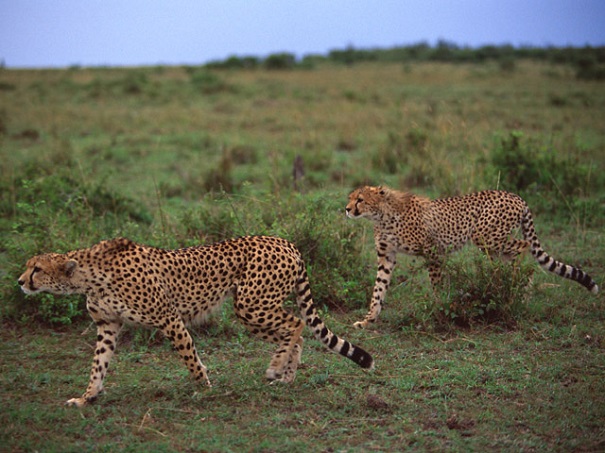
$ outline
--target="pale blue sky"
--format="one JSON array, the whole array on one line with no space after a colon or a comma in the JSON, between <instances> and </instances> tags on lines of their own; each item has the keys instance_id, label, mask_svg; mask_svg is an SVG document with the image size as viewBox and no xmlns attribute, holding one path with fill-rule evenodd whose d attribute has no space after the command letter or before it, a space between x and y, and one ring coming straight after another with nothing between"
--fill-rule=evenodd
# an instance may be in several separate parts
<instances>
[{"instance_id":1,"label":"pale blue sky","mask_svg":"<svg viewBox=\"0 0 605 453\"><path fill-rule=\"evenodd\" d=\"M342 49L349 45L360 48L406 45L426 41L433 46L440 38L461 45L477 46L491 44L577 46L605 46L605 0L299 0L295 2L283 0L103 0L0 0L0 58L7 67L49 67L106 65L202 64L214 59L224 59L232 55L251 55L263 57L271 53L286 51L301 57L310 53L326 54L330 49Z\"/></svg>"}]
</instances>

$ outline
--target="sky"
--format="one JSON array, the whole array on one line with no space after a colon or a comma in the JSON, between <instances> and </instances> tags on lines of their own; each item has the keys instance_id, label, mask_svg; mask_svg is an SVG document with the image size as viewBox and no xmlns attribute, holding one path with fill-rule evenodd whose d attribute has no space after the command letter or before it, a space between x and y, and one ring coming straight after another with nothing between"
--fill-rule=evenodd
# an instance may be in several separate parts
<instances>
[{"instance_id":1,"label":"sky","mask_svg":"<svg viewBox=\"0 0 605 453\"><path fill-rule=\"evenodd\" d=\"M263 57L273 53L290 52L299 57L310 54L326 54L332 49L357 48L385 48L426 42L434 46L440 39L462 46L502 45L527 46L605 46L605 0L237 0L0 0L0 63L9 68L34 68L83 66L197 65L235 55Z\"/></svg>"}]
</instances>

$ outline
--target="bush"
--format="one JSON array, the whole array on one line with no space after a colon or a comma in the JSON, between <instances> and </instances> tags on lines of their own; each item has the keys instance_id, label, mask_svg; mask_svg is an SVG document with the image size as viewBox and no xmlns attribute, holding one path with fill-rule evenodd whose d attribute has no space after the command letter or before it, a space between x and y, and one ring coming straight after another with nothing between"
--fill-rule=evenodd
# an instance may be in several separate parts
<instances>
[{"instance_id":1,"label":"bush","mask_svg":"<svg viewBox=\"0 0 605 453\"><path fill-rule=\"evenodd\" d=\"M598 81L605 80L605 64L599 62L593 55L587 55L579 58L575 65L576 67L576 78L580 80L593 80Z\"/></svg>"},{"instance_id":2,"label":"bush","mask_svg":"<svg viewBox=\"0 0 605 453\"><path fill-rule=\"evenodd\" d=\"M264 61L264 68L271 70L284 70L293 69L296 64L296 59L294 55L290 53L276 53L268 56Z\"/></svg>"},{"instance_id":3,"label":"bush","mask_svg":"<svg viewBox=\"0 0 605 453\"><path fill-rule=\"evenodd\" d=\"M452 325L468 327L476 323L492 323L512 328L525 312L525 303L535 268L535 263L518 259L511 263L501 261L475 251L470 258L459 255L449 258L444 269L443 286L437 293L438 298L433 309L434 320L437 327L447 328Z\"/></svg>"},{"instance_id":4,"label":"bush","mask_svg":"<svg viewBox=\"0 0 605 453\"><path fill-rule=\"evenodd\" d=\"M359 257L365 245L360 235L361 231L360 225L345 218L341 200L328 194L319 194L302 196L293 195L290 200L281 201L275 200L277 208L274 212L275 219L270 228L270 233L290 240L299 248L307 265L313 297L316 303L343 310L357 309L365 306L373 284L373 277L369 277L366 270L355 257Z\"/></svg>"},{"instance_id":5,"label":"bush","mask_svg":"<svg viewBox=\"0 0 605 453\"><path fill-rule=\"evenodd\" d=\"M605 176L583 161L580 155L569 152L563 157L553 149L540 148L527 141L522 133L513 131L501 139L499 145L492 150L490 157L492 165L503 188L519 194L527 200L534 213L539 212L564 213L567 220L571 216L578 219L581 214L583 226L600 226L605 219L605 214L602 209L603 197L594 195L600 193L605 186Z\"/></svg>"},{"instance_id":6,"label":"bush","mask_svg":"<svg viewBox=\"0 0 605 453\"><path fill-rule=\"evenodd\" d=\"M361 230L358 224L347 220L342 211L341 200L322 194L304 196L296 193L260 202L246 198L240 202L237 197L224 194L211 194L200 207L186 212L180 222L186 228L182 242L186 245L203 243L208 244L238 236L258 234L282 237L292 242L300 250L308 270L313 298L319 306L324 305L341 310L357 309L366 305L374 280L354 257L359 256L365 245L360 236Z\"/></svg>"},{"instance_id":7,"label":"bush","mask_svg":"<svg viewBox=\"0 0 605 453\"><path fill-rule=\"evenodd\" d=\"M503 186L511 191L523 192L529 189L577 195L586 191L587 185L590 181L591 167L581 162L579 157L569 154L564 158L560 158L556 150L540 148L526 141L522 132L511 131L509 135L501 138L498 146L491 151L491 163L499 174ZM592 184L596 183L593 178Z\"/></svg>"},{"instance_id":8,"label":"bush","mask_svg":"<svg viewBox=\"0 0 605 453\"><path fill-rule=\"evenodd\" d=\"M8 263L8 272L0 276L2 283L0 296L4 302L0 316L24 322L32 319L52 324L67 324L84 313L81 297L56 297L49 295L27 299L17 286L16 277L23 272L26 260L37 254L50 251L69 251L82 239L114 236L116 231L122 231L126 225L136 225L137 229L150 225L152 219L148 211L132 200L113 191L100 182L92 183L76 180L68 164L52 174L40 174L35 178L10 182L2 181L0 185L7 184L7 190L2 192L0 203L0 222L6 222L5 234L0 237L0 249ZM28 174L27 167L22 174ZM45 167L33 165L39 169Z\"/></svg>"},{"instance_id":9,"label":"bush","mask_svg":"<svg viewBox=\"0 0 605 453\"><path fill-rule=\"evenodd\" d=\"M235 56L231 56L224 60L211 61L204 66L210 69L228 69L232 70L243 69L256 69L259 65L259 59L253 56L239 57Z\"/></svg>"},{"instance_id":10,"label":"bush","mask_svg":"<svg viewBox=\"0 0 605 453\"><path fill-rule=\"evenodd\" d=\"M132 95L136 96L150 92L151 84L147 75L145 72L137 70L138 71L128 71L121 77L115 80L109 80L103 77L96 77L89 83L84 86L90 96L94 98L101 98L105 96L115 96ZM63 88L72 88L75 86L69 81L63 81Z\"/></svg>"},{"instance_id":11,"label":"bush","mask_svg":"<svg viewBox=\"0 0 605 453\"><path fill-rule=\"evenodd\" d=\"M228 90L229 86L216 74L205 69L201 69L192 73L190 77L190 82L195 89L205 94L212 94L222 92Z\"/></svg>"}]
</instances>

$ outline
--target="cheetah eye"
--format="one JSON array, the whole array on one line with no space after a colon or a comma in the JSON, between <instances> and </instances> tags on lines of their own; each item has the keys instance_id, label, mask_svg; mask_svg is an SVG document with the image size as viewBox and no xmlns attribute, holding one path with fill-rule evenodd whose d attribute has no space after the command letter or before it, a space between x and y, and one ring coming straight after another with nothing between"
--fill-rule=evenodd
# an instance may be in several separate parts
<instances>
[{"instance_id":1,"label":"cheetah eye","mask_svg":"<svg viewBox=\"0 0 605 453\"><path fill-rule=\"evenodd\" d=\"M35 266L32 273L37 273L42 271L42 269L40 267L36 266Z\"/></svg>"}]
</instances>

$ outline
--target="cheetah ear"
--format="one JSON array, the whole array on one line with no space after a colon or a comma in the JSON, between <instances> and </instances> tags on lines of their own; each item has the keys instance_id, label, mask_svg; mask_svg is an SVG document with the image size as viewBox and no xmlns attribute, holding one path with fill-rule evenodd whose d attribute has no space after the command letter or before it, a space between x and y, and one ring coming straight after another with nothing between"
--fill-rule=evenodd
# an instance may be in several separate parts
<instances>
[{"instance_id":1,"label":"cheetah ear","mask_svg":"<svg viewBox=\"0 0 605 453\"><path fill-rule=\"evenodd\" d=\"M63 271L67 277L71 277L73 274L78 264L77 261L73 260L69 260L61 267L63 267Z\"/></svg>"}]
</instances>

